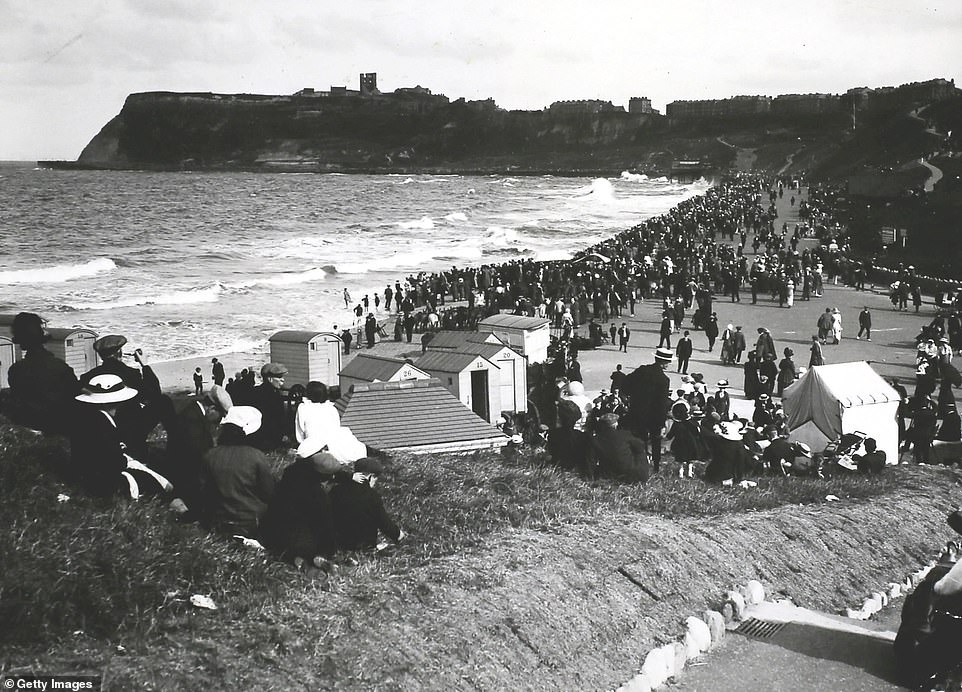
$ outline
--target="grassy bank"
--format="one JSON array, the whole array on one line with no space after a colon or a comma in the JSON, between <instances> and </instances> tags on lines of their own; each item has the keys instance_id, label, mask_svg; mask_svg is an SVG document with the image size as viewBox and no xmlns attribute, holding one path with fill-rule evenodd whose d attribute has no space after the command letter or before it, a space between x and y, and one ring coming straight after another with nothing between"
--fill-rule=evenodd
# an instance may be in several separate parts
<instances>
[{"instance_id":1,"label":"grassy bank","mask_svg":"<svg viewBox=\"0 0 962 692\"><path fill-rule=\"evenodd\" d=\"M720 489L664 475L643 488L586 482L525 456L408 457L392 459L380 488L389 508L412 538L389 556L359 555L359 563L325 579L310 578L254 552L214 539L196 527L175 524L159 502L107 504L89 500L57 482L53 469L66 457L65 444L0 425L0 553L5 557L0 582L0 644L6 671L103 672L110 688L196 689L240 686L340 688L596 688L613 687L633 674L647 648L677 635L677 619L707 607L710 595L745 578L758 578L807 604L835 609L854 602L878 584L901 576L945 540L941 517L958 499L956 471L900 467L876 478L817 480L761 479L756 490ZM187 599L196 593L212 596L218 611L191 608ZM825 503L830 493L843 501Z\"/></svg>"}]
</instances>

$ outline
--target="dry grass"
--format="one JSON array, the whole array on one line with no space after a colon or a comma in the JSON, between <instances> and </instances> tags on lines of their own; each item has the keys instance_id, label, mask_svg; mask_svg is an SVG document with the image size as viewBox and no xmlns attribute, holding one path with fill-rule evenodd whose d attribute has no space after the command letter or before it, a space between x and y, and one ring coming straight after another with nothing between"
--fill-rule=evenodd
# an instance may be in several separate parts
<instances>
[{"instance_id":1,"label":"dry grass","mask_svg":"<svg viewBox=\"0 0 962 692\"><path fill-rule=\"evenodd\" d=\"M460 628L476 637L499 631L518 645L531 623L521 616L512 627L500 620L494 631L480 615L475 622L453 622L442 593L481 594L502 589L510 575L523 574L556 557L554 534L562 544L575 535L603 535L609 526L660 517L696 525L707 517L738 522L749 513L781 507L824 504L826 494L847 498L871 498L920 490L938 474L939 483L958 483L953 473L900 467L878 477L821 480L761 478L757 489L723 489L663 475L641 488L604 481L588 482L527 455L478 454L463 456L400 457L387 460L387 473L378 489L411 540L382 556L359 555L359 565L328 579L313 579L255 553L208 535L198 527L175 524L161 502L107 503L90 500L59 483L53 470L66 458L65 441L37 437L0 424L0 554L5 557L0 579L0 638L5 650L3 669L70 664L72 670L107 670L115 688L191 689L206 683L219 687L262 683L268 671L279 687L294 685L307 673L321 687L348 680L395 688L389 681L411 679L415 659L419 675L438 665L437 675L447 674L448 660L424 660L420 652L406 651L405 637L380 633L379 622L402 623L425 618L420 637L432 632L461 658L477 657L468 636L462 641L450 634ZM194 593L210 595L220 608L214 615L191 608L186 599ZM129 658L106 655L121 641ZM570 581L572 574L558 574L552 590ZM278 471L288 460L277 455L272 459ZM631 629L611 631L611 637L630 636ZM596 585L588 582L578 593L591 594ZM507 660L519 653L512 648L499 654ZM68 503L56 501L62 491L72 496ZM537 642L520 645L530 655Z\"/></svg>"}]
</instances>

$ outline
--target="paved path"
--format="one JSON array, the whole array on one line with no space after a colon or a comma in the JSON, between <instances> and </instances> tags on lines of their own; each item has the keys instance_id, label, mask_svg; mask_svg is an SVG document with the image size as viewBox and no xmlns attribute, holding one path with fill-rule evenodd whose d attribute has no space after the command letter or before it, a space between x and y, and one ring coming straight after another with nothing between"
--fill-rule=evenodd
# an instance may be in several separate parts
<instances>
[{"instance_id":1,"label":"paved path","mask_svg":"<svg viewBox=\"0 0 962 692\"><path fill-rule=\"evenodd\" d=\"M933 192L935 186L943 176L942 170L924 160L919 162L924 166L929 169L930 175L924 185L924 191L927 193Z\"/></svg>"},{"instance_id":2,"label":"paved path","mask_svg":"<svg viewBox=\"0 0 962 692\"><path fill-rule=\"evenodd\" d=\"M767 622L788 623L770 638L755 638L731 632L721 646L690 667L670 689L682 692L754 692L758 691L851 692L891 692L905 690L898 684L892 649L895 633L890 620L882 623L862 622L787 605L764 603L752 609L748 615Z\"/></svg>"}]
</instances>

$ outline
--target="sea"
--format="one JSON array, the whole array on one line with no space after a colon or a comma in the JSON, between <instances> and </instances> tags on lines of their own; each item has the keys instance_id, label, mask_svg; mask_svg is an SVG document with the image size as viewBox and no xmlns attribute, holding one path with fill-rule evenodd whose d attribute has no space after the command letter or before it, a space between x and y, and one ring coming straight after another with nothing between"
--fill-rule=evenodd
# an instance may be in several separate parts
<instances>
[{"instance_id":1,"label":"sea","mask_svg":"<svg viewBox=\"0 0 962 692\"><path fill-rule=\"evenodd\" d=\"M353 323L353 307L367 294L374 312L373 295L407 276L458 266L491 264L523 258L559 260L660 213L709 188L704 180L685 185L626 172L613 178L407 175L377 175L76 171L40 169L29 163L0 163L0 313L37 312L53 327L86 327L100 334L121 333L152 362L260 350L277 329L329 330ZM342 291L347 288L353 303L345 308ZM383 304L377 316L387 317Z\"/></svg>"}]
</instances>

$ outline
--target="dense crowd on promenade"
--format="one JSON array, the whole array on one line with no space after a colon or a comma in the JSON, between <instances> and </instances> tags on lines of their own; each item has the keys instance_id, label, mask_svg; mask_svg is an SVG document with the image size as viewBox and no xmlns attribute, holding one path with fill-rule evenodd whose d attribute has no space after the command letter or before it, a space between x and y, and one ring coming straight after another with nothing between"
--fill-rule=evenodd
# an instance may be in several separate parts
<instances>
[{"instance_id":1,"label":"dense crowd on promenade","mask_svg":"<svg viewBox=\"0 0 962 692\"><path fill-rule=\"evenodd\" d=\"M522 422L506 418L505 430L534 445L545 445L550 459L567 468L642 483L659 470L664 436L683 475L692 476L696 462L706 462L704 480L728 484L746 482L751 473L818 473L822 468L810 449L788 442L788 430L776 399L798 374L791 349L783 349L780 363L772 335L762 326L749 344L740 325L719 326L714 301L776 301L789 310L796 300L818 300L824 281L842 281L861 289L880 276L874 262L856 260L832 214L832 195L810 187L805 200L798 181L769 181L740 175L564 261L521 260L414 276L383 289L383 307L397 313L395 339L440 328L470 328L483 315L504 311L550 319L556 330L551 359L532 391L535 415ZM252 371L231 379L214 359L214 386L205 393L199 381L195 398L176 407L138 351L136 368L123 363L125 337L108 334L94 344L103 363L80 377L43 347L44 329L40 316L21 312L14 324L14 339L27 355L11 368L2 410L10 420L44 432L70 435L73 479L90 494L105 497L152 492L166 496L181 519L198 519L226 534L260 540L277 554L296 563L326 565L336 550L376 546L379 532L396 541L404 535L388 516L373 486L383 468L340 422L326 385L314 381L291 397L284 389L285 366L270 362L261 367L259 386ZM937 432L918 432L929 410L946 430L959 426L951 387L960 385L950 360L962 337L957 311L940 317L920 334L919 369L914 396L905 395L900 420L912 413L919 461ZM612 373L610 391L592 401L585 395L578 360L578 350L598 346L606 337L626 350L631 334L624 320L642 301L656 301L662 316L656 360L629 373ZM725 379L712 392L699 373L687 373L692 343L684 321L706 334L710 350L718 339L720 361L739 366L746 351L744 391L757 404L750 421L733 416ZM840 316L829 308L813 329L811 366L821 364L821 344L841 333ZM898 268L893 304L901 309L920 286L911 267ZM787 195L799 206L800 225L777 227L776 198ZM295 448L297 460L276 480L264 452ZM853 469L880 471L886 459L869 438ZM159 424L166 430L166 451L149 450L146 439ZM686 379L681 388L670 392L666 370L673 361ZM375 343L379 327L371 311L363 322L367 345ZM382 304L380 295L356 305L356 316ZM810 235L822 240L816 248L800 242ZM345 330L344 347L350 349L351 330Z\"/></svg>"}]
</instances>

